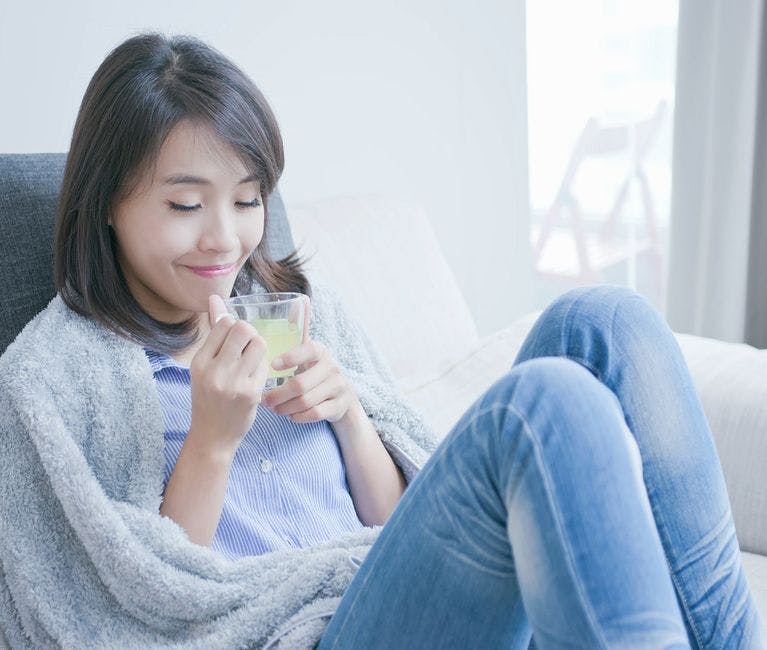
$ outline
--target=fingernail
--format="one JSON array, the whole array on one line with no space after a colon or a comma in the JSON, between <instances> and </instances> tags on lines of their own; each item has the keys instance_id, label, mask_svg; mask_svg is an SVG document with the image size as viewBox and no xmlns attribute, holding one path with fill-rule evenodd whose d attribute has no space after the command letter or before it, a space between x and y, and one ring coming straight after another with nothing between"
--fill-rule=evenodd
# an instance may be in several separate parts
<instances>
[{"instance_id":1,"label":"fingernail","mask_svg":"<svg viewBox=\"0 0 767 650\"><path fill-rule=\"evenodd\" d=\"M278 357L279 358L275 358L272 362L272 367L277 370L279 370L283 368L284 367L284 363L282 359Z\"/></svg>"},{"instance_id":2,"label":"fingernail","mask_svg":"<svg viewBox=\"0 0 767 650\"><path fill-rule=\"evenodd\" d=\"M227 317L233 319L235 318L229 313L221 313L223 314L219 314L216 318L215 323L216 324L222 319Z\"/></svg>"}]
</instances>

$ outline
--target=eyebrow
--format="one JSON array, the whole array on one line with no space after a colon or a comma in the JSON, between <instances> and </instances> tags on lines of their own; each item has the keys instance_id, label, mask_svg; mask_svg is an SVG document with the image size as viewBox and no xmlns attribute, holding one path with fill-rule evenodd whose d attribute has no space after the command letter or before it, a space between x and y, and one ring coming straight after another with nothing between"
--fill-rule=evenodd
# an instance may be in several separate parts
<instances>
[{"instance_id":1,"label":"eyebrow","mask_svg":"<svg viewBox=\"0 0 767 650\"><path fill-rule=\"evenodd\" d=\"M210 180L200 177L182 174L168 176L163 180L163 184L168 185L185 184L208 185L213 184ZM240 185L259 180L255 174L251 174L237 183Z\"/></svg>"}]
</instances>

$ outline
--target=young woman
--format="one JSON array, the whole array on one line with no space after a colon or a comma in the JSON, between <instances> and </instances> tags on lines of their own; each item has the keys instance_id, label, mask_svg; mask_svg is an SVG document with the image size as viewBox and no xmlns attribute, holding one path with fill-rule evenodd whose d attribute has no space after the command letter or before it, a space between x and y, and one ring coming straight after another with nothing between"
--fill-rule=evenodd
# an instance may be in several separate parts
<instances>
[{"instance_id":1,"label":"young woman","mask_svg":"<svg viewBox=\"0 0 767 650\"><path fill-rule=\"evenodd\" d=\"M532 329L513 368L472 405L439 446L394 388L392 375L331 290L306 278L297 253L273 261L266 245L270 201L283 168L283 149L276 121L261 93L231 61L197 39L146 34L129 39L106 57L86 91L74 131L60 198L55 247L56 298L21 334L0 360L0 434L7 445L0 466L2 630L10 646L142 646L380 648L527 648L532 638L538 648L761 648L759 622L746 585L726 491L709 428L674 337L656 312L635 293L607 286L578 289L553 302ZM264 291L299 291L311 297L308 336L279 361L300 371L280 388L262 391L268 370L264 341L250 325L227 318L221 300L231 294Z\"/></svg>"}]
</instances>

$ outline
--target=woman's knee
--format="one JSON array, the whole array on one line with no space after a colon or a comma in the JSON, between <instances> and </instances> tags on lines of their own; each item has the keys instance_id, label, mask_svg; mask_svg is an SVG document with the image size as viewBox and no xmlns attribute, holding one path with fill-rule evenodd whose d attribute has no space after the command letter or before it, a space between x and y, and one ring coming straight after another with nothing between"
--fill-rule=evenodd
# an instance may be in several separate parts
<instances>
[{"instance_id":1,"label":"woman's knee","mask_svg":"<svg viewBox=\"0 0 767 650\"><path fill-rule=\"evenodd\" d=\"M499 477L509 476L512 471L531 462L548 468L552 473L576 471L582 472L590 468L595 472L631 471L641 475L641 462L634 438L626 424L620 404L614 393L581 364L562 357L538 357L516 365L493 385L471 411L466 413L468 420L455 430L472 448L481 452L476 457L484 460L476 466L479 473L487 467L496 467ZM464 460L475 457L464 450L460 455Z\"/></svg>"},{"instance_id":2,"label":"woman's knee","mask_svg":"<svg viewBox=\"0 0 767 650\"><path fill-rule=\"evenodd\" d=\"M616 396L587 369L575 361L560 357L537 357L521 363L512 368L497 384L494 399L497 404L505 404L513 417L504 422L506 427L525 426L528 435L534 437L537 444L550 444L555 437L563 438L562 443L568 446L577 438L579 443L587 447L614 442L614 433L620 426L625 427L622 410Z\"/></svg>"},{"instance_id":3,"label":"woman's knee","mask_svg":"<svg viewBox=\"0 0 767 650\"><path fill-rule=\"evenodd\" d=\"M627 288L607 285L574 288L554 300L541 315L526 339L516 360L521 361L539 356L570 356L583 361L608 358L611 347L616 343L629 350L650 340L667 339L672 334L662 317L648 301L639 294Z\"/></svg>"},{"instance_id":4,"label":"woman's knee","mask_svg":"<svg viewBox=\"0 0 767 650\"><path fill-rule=\"evenodd\" d=\"M563 323L569 317L573 323L583 322L610 323L616 316L629 321L645 321L648 317L654 319L657 315L657 311L642 295L628 288L612 285L598 285L575 288L566 292L554 300L544 312L541 318Z\"/></svg>"}]
</instances>

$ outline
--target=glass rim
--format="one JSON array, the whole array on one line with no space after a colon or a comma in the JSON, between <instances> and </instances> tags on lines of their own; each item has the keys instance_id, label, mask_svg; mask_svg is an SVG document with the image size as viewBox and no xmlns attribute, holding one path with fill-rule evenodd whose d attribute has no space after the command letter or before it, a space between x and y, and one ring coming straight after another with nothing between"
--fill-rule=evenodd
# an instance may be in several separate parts
<instances>
[{"instance_id":1,"label":"glass rim","mask_svg":"<svg viewBox=\"0 0 767 650\"><path fill-rule=\"evenodd\" d=\"M235 296L224 300L224 304L228 306L265 305L273 305L287 303L301 298L305 298L306 294L295 292L264 292L260 293L250 294L239 296ZM276 300L260 300L261 297L272 297L279 296ZM289 296L284 299L283 296Z\"/></svg>"}]
</instances>

